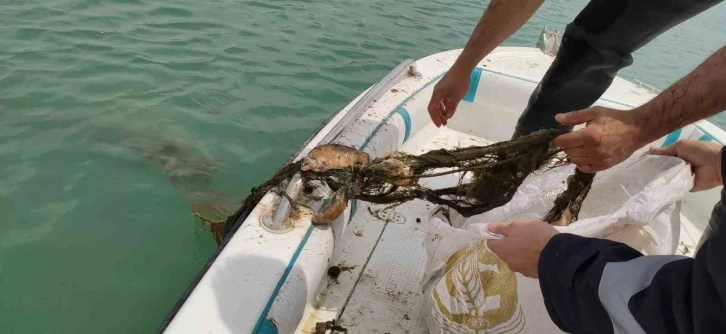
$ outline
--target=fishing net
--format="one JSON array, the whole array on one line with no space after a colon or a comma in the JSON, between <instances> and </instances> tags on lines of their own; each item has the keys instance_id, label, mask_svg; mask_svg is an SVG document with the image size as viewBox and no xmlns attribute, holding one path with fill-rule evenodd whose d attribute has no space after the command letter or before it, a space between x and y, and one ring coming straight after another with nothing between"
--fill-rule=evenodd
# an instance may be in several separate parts
<instances>
[{"instance_id":1,"label":"fishing net","mask_svg":"<svg viewBox=\"0 0 726 334\"><path fill-rule=\"evenodd\" d=\"M363 152L345 152L337 155L319 156L314 167L306 166L313 153L309 154L307 160L284 165L271 179L254 188L237 211L225 219L218 217L210 218L201 213L194 211L219 243L241 215L248 214L268 191L280 192L294 174L300 172L307 192L313 181L324 182L335 194L328 205L320 209L316 217L337 217L345 207L349 199L354 198L372 203L396 205L415 199L421 199L453 209L466 217L486 212L509 202L526 177L533 172L557 167L570 163L569 158L560 150L551 146L551 141L562 132L554 130L543 130L526 136L486 146L434 150L418 155L396 152L374 160L346 158L359 156ZM542 219L552 224L565 225L577 219L581 204L590 188L594 175L576 172L568 180L567 190L558 196L551 211ZM451 174L459 180L452 185L437 187L424 180ZM338 149L354 150L333 145L325 148L334 153Z\"/></svg>"}]
</instances>

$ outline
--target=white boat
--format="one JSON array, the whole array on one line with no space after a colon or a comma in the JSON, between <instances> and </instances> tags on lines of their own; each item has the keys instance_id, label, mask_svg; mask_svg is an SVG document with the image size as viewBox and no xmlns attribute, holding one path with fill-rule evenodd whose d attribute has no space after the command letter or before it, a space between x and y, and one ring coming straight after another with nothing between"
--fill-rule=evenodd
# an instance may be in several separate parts
<instances>
[{"instance_id":1,"label":"white boat","mask_svg":"<svg viewBox=\"0 0 726 334\"><path fill-rule=\"evenodd\" d=\"M423 242L426 235L426 219L434 206L422 200L408 202L382 214L366 202L351 200L345 213L331 226L313 225L309 219L290 219L288 202L268 193L252 211L244 214L160 327L159 332L172 334L187 333L316 333L316 326L323 333L427 333L423 316L421 286L426 258ZM461 50L454 50L403 63L337 113L299 148L290 160L300 160L316 145L333 142L361 149L376 158L396 150L418 153L434 149L481 145L509 139L519 116L533 90L553 60L552 56L540 49L523 47L499 47L479 64L472 76L470 89L447 127L436 128L429 119L427 107L434 85L454 62ZM688 194L682 201L679 253L692 255L713 206L719 199L719 188L710 191ZM612 85L596 104L619 109L629 109L641 105L655 96L652 88L616 77ZM657 140L653 145L669 145L682 137L726 143L726 132L706 121L700 121ZM296 196L299 180L293 179L287 191L292 197ZM331 265L342 269L336 279L327 274ZM324 323L340 325L338 330ZM456 182L444 179L437 182Z\"/></svg>"}]
</instances>

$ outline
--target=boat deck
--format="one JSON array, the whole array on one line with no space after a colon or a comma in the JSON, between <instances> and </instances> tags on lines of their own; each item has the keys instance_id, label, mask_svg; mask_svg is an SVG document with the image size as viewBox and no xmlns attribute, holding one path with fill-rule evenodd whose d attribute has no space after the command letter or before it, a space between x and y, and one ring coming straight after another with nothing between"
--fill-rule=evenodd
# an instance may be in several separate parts
<instances>
[{"instance_id":1,"label":"boat deck","mask_svg":"<svg viewBox=\"0 0 726 334\"><path fill-rule=\"evenodd\" d=\"M335 280L324 278L319 294L317 311L312 312L312 322L339 318L338 324L352 333L427 333L421 288L427 257L424 244L426 238L428 219L435 206L421 199L396 206L393 212L383 207L360 202L356 203L357 211L336 248L342 249L334 253L330 263L347 269ZM457 114L479 114L483 116L454 117L448 127L435 128L431 123L421 129L400 148L407 153L418 154L435 149L485 145L509 138L517 117L526 104L524 99L508 99L502 95L482 96L479 103L461 103ZM504 51L492 54L480 64L483 85L492 80L513 80L522 84L523 89L533 89L551 62L551 58L537 52L524 53ZM652 93L618 77L608 91L597 104L622 109L640 105L652 97ZM678 253L692 255L707 217L697 214L703 210L689 209L689 203L684 201L682 212L681 241ZM451 185L458 181L457 174L426 180L425 182ZM490 140L477 137L482 133L490 135ZM554 328L547 328L546 332L559 332ZM449 59L451 55L445 55L444 59ZM481 94L489 94L485 89Z\"/></svg>"},{"instance_id":2,"label":"boat deck","mask_svg":"<svg viewBox=\"0 0 726 334\"><path fill-rule=\"evenodd\" d=\"M357 214L349 226L350 240L356 243L356 233L379 233L380 237L374 247L371 255L362 271L359 279L340 319L340 325L353 333L426 333L427 329L424 320L423 298L421 288L427 257L424 245L429 215L434 208L433 204L420 200L415 200L395 207L395 214L406 219L390 219L386 223L366 210ZM403 152L418 154L435 149L463 147L492 144L484 139L443 127L429 129L418 138L414 138L401 148ZM428 183L453 184L459 179L453 176L435 178ZM380 226L368 226L375 222L379 222L383 231L377 232ZM351 251L346 253L357 253L355 245L351 245ZM376 208L372 208L371 212L376 213Z\"/></svg>"},{"instance_id":3,"label":"boat deck","mask_svg":"<svg viewBox=\"0 0 726 334\"><path fill-rule=\"evenodd\" d=\"M436 206L420 199L396 207L394 213L379 214L380 207L366 207L355 216L344 239L350 241L343 254L354 254L362 260L366 253L368 258L348 274L353 278L357 278L352 287L343 285L330 286L328 293L349 288L353 291L340 317L339 325L353 333L427 333L425 319L426 311L423 305L422 287L427 256L424 244L427 233L429 216ZM431 131L420 138L416 138L402 147L403 151L414 154L436 149L491 144L488 140L443 127L438 129L427 129ZM701 233L690 221L695 213L685 205L682 212L681 240L678 253L692 256ZM458 181L456 176L434 178L428 182L449 185ZM377 236L375 243L361 240L368 233ZM336 307L323 303L320 308ZM559 332L552 327L546 332ZM694 217L700 221L704 217Z\"/></svg>"}]
</instances>

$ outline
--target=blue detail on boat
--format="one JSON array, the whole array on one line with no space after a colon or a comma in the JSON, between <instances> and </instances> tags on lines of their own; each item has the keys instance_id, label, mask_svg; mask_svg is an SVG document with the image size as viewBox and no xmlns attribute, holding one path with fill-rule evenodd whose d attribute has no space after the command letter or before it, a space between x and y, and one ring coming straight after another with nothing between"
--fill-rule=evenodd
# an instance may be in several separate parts
<instances>
[{"instance_id":1,"label":"blue detail on boat","mask_svg":"<svg viewBox=\"0 0 726 334\"><path fill-rule=\"evenodd\" d=\"M359 149L360 150L364 150L370 143L370 142L380 129L396 111L409 101L421 91L442 77L446 73L442 73L435 77L415 92L408 97L401 103L392 110L387 117L382 120L374 129L369 136L368 136Z\"/></svg>"},{"instance_id":2,"label":"blue detail on boat","mask_svg":"<svg viewBox=\"0 0 726 334\"><path fill-rule=\"evenodd\" d=\"M697 140L701 141L708 142L715 140L715 138L710 135L711 134L705 133Z\"/></svg>"},{"instance_id":3,"label":"blue detail on boat","mask_svg":"<svg viewBox=\"0 0 726 334\"><path fill-rule=\"evenodd\" d=\"M315 227L315 225L311 224L298 247L292 257L285 270L279 280L277 285L262 312L252 333L257 334L277 333L277 331L273 332L268 332L264 331L265 323L270 321L267 316L280 290L287 278L306 243Z\"/></svg>"},{"instance_id":4,"label":"blue detail on boat","mask_svg":"<svg viewBox=\"0 0 726 334\"><path fill-rule=\"evenodd\" d=\"M671 133L666 137L665 141L662 146L662 147L666 147L671 145L675 143L679 138L682 131L682 129L679 129Z\"/></svg>"},{"instance_id":5,"label":"blue detail on boat","mask_svg":"<svg viewBox=\"0 0 726 334\"><path fill-rule=\"evenodd\" d=\"M405 129L403 142L406 142L410 135L411 129L411 120L410 115L406 109L402 107L398 107L395 111L403 118Z\"/></svg>"},{"instance_id":6,"label":"blue detail on boat","mask_svg":"<svg viewBox=\"0 0 726 334\"><path fill-rule=\"evenodd\" d=\"M470 78L470 86L468 91L463 100L469 102L473 102L475 98L476 93L479 83L483 69L479 68L475 68Z\"/></svg>"},{"instance_id":7,"label":"blue detail on boat","mask_svg":"<svg viewBox=\"0 0 726 334\"><path fill-rule=\"evenodd\" d=\"M276 326L270 319L266 318L265 318L262 325L260 329L257 333L260 334L279 334L279 332Z\"/></svg>"},{"instance_id":8,"label":"blue detail on boat","mask_svg":"<svg viewBox=\"0 0 726 334\"><path fill-rule=\"evenodd\" d=\"M698 123L693 123L692 125L699 129L703 132L707 134L708 134L708 131L700 126L699 127ZM726 145L723 141L715 137L712 137L713 140L722 145Z\"/></svg>"},{"instance_id":9,"label":"blue detail on boat","mask_svg":"<svg viewBox=\"0 0 726 334\"><path fill-rule=\"evenodd\" d=\"M356 199L352 199L351 202L351 209L349 218L349 222L352 220L357 210L357 201Z\"/></svg>"}]
</instances>

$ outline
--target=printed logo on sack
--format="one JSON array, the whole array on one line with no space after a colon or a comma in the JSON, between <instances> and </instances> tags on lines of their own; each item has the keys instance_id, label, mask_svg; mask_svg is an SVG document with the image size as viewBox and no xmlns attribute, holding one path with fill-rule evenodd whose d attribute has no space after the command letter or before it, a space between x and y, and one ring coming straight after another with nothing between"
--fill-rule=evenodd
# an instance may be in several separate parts
<instances>
[{"instance_id":1,"label":"printed logo on sack","mask_svg":"<svg viewBox=\"0 0 726 334\"><path fill-rule=\"evenodd\" d=\"M457 252L449 258L446 264L446 274L437 284L431 296L434 302L433 316L442 328L448 332L455 333L478 333L482 334L517 333L523 329L525 324L524 314L519 304L516 274L509 269L506 264L502 261L486 247L485 241L480 241Z\"/></svg>"}]
</instances>

